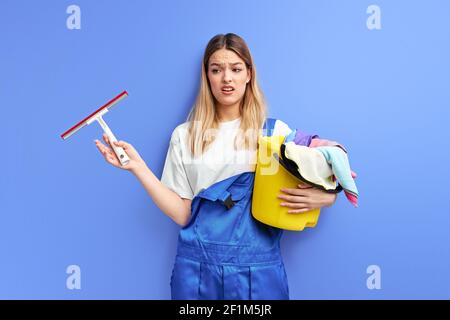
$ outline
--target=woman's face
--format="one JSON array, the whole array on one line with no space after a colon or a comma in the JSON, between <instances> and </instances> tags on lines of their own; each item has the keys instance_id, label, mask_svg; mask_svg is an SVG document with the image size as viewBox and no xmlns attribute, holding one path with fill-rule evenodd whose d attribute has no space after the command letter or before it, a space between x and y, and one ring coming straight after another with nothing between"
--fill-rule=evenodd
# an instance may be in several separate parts
<instances>
[{"instance_id":1,"label":"woman's face","mask_svg":"<svg viewBox=\"0 0 450 320\"><path fill-rule=\"evenodd\" d=\"M219 49L213 53L209 59L208 66L208 77L213 95L221 106L233 106L240 102L244 95L246 88L246 84L250 81L251 75L250 70L246 67L245 63L234 51L226 49Z\"/></svg>"}]
</instances>

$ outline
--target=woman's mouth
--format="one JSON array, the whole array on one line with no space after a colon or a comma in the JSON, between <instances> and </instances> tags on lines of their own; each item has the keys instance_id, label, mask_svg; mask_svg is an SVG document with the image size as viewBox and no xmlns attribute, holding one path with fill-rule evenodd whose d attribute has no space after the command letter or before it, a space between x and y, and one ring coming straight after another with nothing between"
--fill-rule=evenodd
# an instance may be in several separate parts
<instances>
[{"instance_id":1,"label":"woman's mouth","mask_svg":"<svg viewBox=\"0 0 450 320\"><path fill-rule=\"evenodd\" d=\"M230 95L233 94L234 90L234 88L230 86L225 86L224 88L223 86L221 92L226 95Z\"/></svg>"}]
</instances>

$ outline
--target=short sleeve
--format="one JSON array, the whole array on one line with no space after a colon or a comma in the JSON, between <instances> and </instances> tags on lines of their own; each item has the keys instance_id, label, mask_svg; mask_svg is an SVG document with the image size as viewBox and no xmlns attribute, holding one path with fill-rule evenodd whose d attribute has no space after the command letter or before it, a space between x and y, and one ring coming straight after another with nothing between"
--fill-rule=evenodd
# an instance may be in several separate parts
<instances>
[{"instance_id":1,"label":"short sleeve","mask_svg":"<svg viewBox=\"0 0 450 320\"><path fill-rule=\"evenodd\" d=\"M161 178L161 183L170 189L178 194L181 198L192 199L193 197L193 191L190 185L184 165L182 161L182 154L180 137L178 132L175 129L172 134L163 170Z\"/></svg>"}]
</instances>

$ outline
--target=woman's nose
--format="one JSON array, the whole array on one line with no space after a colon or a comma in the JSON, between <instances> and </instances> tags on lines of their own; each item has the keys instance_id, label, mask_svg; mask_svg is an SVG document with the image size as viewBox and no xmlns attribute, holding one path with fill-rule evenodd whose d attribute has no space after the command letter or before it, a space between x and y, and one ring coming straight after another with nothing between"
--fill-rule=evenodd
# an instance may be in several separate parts
<instances>
[{"instance_id":1,"label":"woman's nose","mask_svg":"<svg viewBox=\"0 0 450 320\"><path fill-rule=\"evenodd\" d=\"M230 71L226 69L223 74L223 81L226 83L230 82L232 79L231 75L231 71Z\"/></svg>"}]
</instances>

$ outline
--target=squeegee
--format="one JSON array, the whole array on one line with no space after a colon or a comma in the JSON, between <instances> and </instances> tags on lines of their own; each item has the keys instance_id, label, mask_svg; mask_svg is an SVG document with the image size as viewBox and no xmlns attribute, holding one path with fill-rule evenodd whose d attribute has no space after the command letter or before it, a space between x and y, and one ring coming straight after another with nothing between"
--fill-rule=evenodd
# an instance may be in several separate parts
<instances>
[{"instance_id":1,"label":"squeegee","mask_svg":"<svg viewBox=\"0 0 450 320\"><path fill-rule=\"evenodd\" d=\"M65 132L61 136L64 141L82 128L90 124L95 121L99 123L106 135L108 136L110 143L122 166L127 164L129 162L129 158L123 148L115 145L114 142L118 140L116 138L104 120L103 115L107 113L111 108L126 97L128 96L127 90L123 92L111 100L101 107L84 119Z\"/></svg>"}]
</instances>

